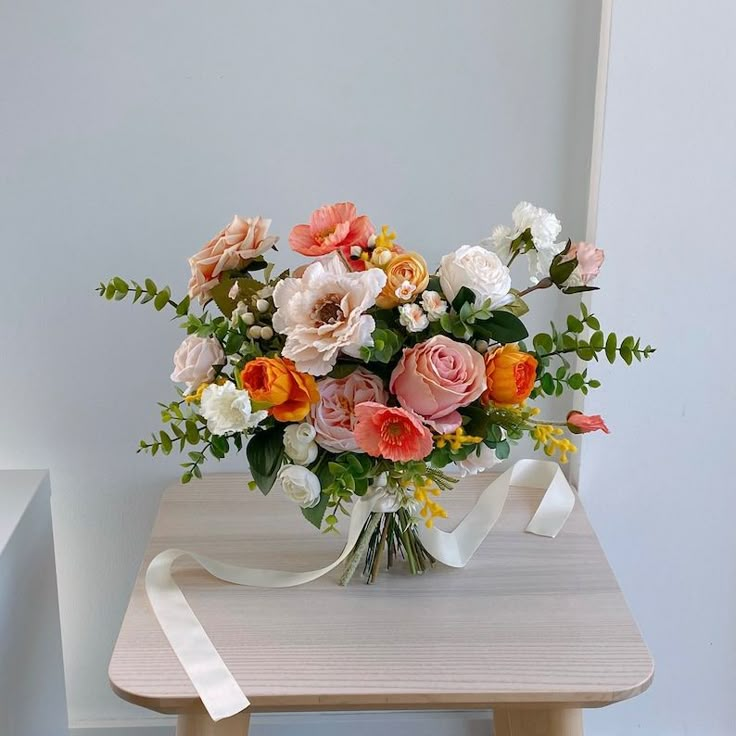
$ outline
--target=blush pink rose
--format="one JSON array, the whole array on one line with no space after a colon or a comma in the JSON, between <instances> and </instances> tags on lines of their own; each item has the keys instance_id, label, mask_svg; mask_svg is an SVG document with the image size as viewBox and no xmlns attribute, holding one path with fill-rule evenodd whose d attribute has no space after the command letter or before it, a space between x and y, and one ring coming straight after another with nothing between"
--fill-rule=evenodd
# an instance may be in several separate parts
<instances>
[{"instance_id":1,"label":"blush pink rose","mask_svg":"<svg viewBox=\"0 0 736 736\"><path fill-rule=\"evenodd\" d=\"M412 411L396 407L387 407L374 402L365 402L355 406L356 422L354 434L359 446L368 454L374 457L381 457L394 462L405 462L424 459L432 451L433 445L431 432L422 422L421 418Z\"/></svg>"},{"instance_id":2,"label":"blush pink rose","mask_svg":"<svg viewBox=\"0 0 736 736\"><path fill-rule=\"evenodd\" d=\"M424 418L426 422L438 432L450 432L460 426L462 419L457 409L468 405L480 397L486 386L484 363L483 357L471 347L442 335L438 335L411 348L405 349L399 362L392 374L389 388L403 407L410 409Z\"/></svg>"},{"instance_id":3,"label":"blush pink rose","mask_svg":"<svg viewBox=\"0 0 736 736\"><path fill-rule=\"evenodd\" d=\"M355 246L365 247L375 228L366 215L358 216L355 204L348 202L322 206L313 212L309 223L295 226L289 236L289 242L293 250L305 256L314 257L325 255L338 249L342 250L347 259L350 255L350 247Z\"/></svg>"},{"instance_id":4,"label":"blush pink rose","mask_svg":"<svg viewBox=\"0 0 736 736\"><path fill-rule=\"evenodd\" d=\"M197 297L203 305L209 298L210 292L220 281L223 273L241 267L269 249L278 241L277 237L267 235L272 220L259 217L253 218L245 218L235 215L230 223L223 229L200 251L189 259L191 274L189 285L189 296L193 299Z\"/></svg>"},{"instance_id":5,"label":"blush pink rose","mask_svg":"<svg viewBox=\"0 0 736 736\"><path fill-rule=\"evenodd\" d=\"M316 432L315 441L326 450L338 453L348 451L361 451L358 443L354 436L354 429L356 421L355 406L360 403L369 402L384 405L389 397L381 378L363 368L358 368L344 378L325 378L317 383L320 399L311 409L311 422Z\"/></svg>"}]
</instances>

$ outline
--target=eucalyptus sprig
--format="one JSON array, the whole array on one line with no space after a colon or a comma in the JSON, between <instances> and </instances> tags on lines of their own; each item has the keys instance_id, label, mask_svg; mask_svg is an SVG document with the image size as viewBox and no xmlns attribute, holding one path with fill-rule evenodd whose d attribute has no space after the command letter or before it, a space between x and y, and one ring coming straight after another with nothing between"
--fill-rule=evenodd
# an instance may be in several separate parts
<instances>
[{"instance_id":1,"label":"eucalyptus sprig","mask_svg":"<svg viewBox=\"0 0 736 736\"><path fill-rule=\"evenodd\" d=\"M99 295L109 300L123 300L132 294L134 303L139 302L143 304L151 302L157 311L161 311L168 306L172 307L175 311L177 316L181 317L188 314L190 305L190 299L188 295L178 302L172 299L170 287L166 286L159 288L153 280L147 277L142 285L133 279L129 282L119 276L115 276L106 283L101 282L96 290Z\"/></svg>"}]
</instances>

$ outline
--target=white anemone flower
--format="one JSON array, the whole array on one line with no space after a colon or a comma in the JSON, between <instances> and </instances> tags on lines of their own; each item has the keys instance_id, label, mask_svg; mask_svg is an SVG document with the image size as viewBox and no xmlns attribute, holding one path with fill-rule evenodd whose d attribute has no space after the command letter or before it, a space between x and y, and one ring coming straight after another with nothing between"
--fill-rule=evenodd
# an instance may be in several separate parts
<instances>
[{"instance_id":1,"label":"white anemone flower","mask_svg":"<svg viewBox=\"0 0 736 736\"><path fill-rule=\"evenodd\" d=\"M326 375L334 366L341 352L353 357L360 357L360 348L373 345L372 334L376 321L365 312L372 307L386 282L386 275L381 269L371 268L362 272L351 272L337 258L312 263L304 272L301 278L287 278L277 284L273 294L274 305L278 308L273 317L273 326L276 331L287 336L282 355L294 361L297 370L316 376Z\"/></svg>"}]
</instances>

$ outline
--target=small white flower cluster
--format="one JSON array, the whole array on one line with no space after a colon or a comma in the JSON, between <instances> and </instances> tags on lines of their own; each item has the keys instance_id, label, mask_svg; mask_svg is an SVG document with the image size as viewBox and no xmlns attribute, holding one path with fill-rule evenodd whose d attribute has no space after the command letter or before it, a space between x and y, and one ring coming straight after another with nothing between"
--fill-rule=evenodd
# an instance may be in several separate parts
<instances>
[{"instance_id":1,"label":"small white flower cluster","mask_svg":"<svg viewBox=\"0 0 736 736\"><path fill-rule=\"evenodd\" d=\"M448 306L438 292L429 290L422 293L421 298L421 305L415 302L398 306L399 316L399 322L410 332L420 332L427 328L430 322L434 322L438 320L447 312Z\"/></svg>"},{"instance_id":2,"label":"small white flower cluster","mask_svg":"<svg viewBox=\"0 0 736 736\"><path fill-rule=\"evenodd\" d=\"M528 229L535 247L527 253L530 280L534 285L549 275L549 271L553 258L565 248L565 242L555 242L561 231L561 223L555 214L526 202L519 202L512 212L513 227L500 225L493 230L489 238L484 239L481 244L495 253L507 265L513 256L511 249L512 242Z\"/></svg>"}]
</instances>

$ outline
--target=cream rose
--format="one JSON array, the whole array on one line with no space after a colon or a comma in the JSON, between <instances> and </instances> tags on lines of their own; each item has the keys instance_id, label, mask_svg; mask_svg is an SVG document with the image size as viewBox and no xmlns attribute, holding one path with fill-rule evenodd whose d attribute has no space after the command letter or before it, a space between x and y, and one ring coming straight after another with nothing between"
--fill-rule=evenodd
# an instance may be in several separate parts
<instances>
[{"instance_id":1,"label":"cream rose","mask_svg":"<svg viewBox=\"0 0 736 736\"><path fill-rule=\"evenodd\" d=\"M293 462L299 465L309 465L317 458L318 452L318 447L315 441L316 432L313 426L305 422L298 424L291 424L286 427L283 440L284 448L287 455Z\"/></svg>"},{"instance_id":2,"label":"cream rose","mask_svg":"<svg viewBox=\"0 0 736 736\"><path fill-rule=\"evenodd\" d=\"M284 465L279 472L278 477L285 495L292 501L303 508L311 508L319 503L321 492L321 485L316 475L301 465Z\"/></svg>"},{"instance_id":3,"label":"cream rose","mask_svg":"<svg viewBox=\"0 0 736 736\"><path fill-rule=\"evenodd\" d=\"M269 249L278 241L278 237L266 235L272 220L259 217L253 218L245 218L235 215L230 223L222 230L199 252L190 258L191 276L189 284L189 295L193 299L198 297L202 304L206 303L210 297L210 292L220 281L223 273L240 267L257 257Z\"/></svg>"},{"instance_id":4,"label":"cream rose","mask_svg":"<svg viewBox=\"0 0 736 736\"><path fill-rule=\"evenodd\" d=\"M447 299L451 302L463 286L468 287L476 294L476 306L489 299L493 308L502 306L510 301L511 278L509 270L501 261L497 255L480 246L463 245L455 251L442 257L439 272L440 284Z\"/></svg>"},{"instance_id":5,"label":"cream rose","mask_svg":"<svg viewBox=\"0 0 736 736\"><path fill-rule=\"evenodd\" d=\"M187 384L187 393L197 388L200 384L213 381L215 374L215 367L226 364L226 357L220 342L214 338L204 338L189 334L182 342L173 357L174 369L170 377L172 381Z\"/></svg>"}]
</instances>

